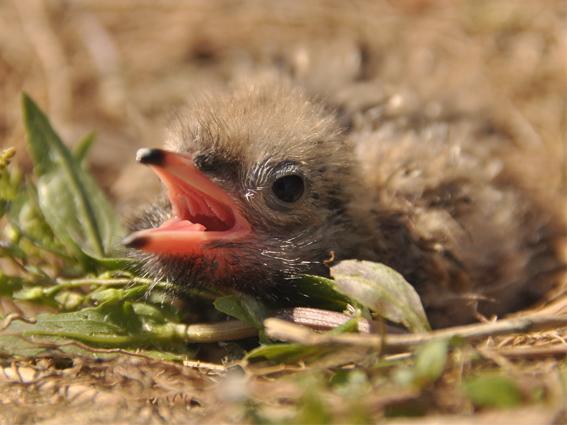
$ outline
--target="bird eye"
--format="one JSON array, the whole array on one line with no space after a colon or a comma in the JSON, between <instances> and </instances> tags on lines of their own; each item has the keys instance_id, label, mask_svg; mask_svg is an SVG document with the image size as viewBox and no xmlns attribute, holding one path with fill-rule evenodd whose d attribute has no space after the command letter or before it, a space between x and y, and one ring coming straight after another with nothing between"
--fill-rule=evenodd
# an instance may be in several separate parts
<instances>
[{"instance_id":1,"label":"bird eye","mask_svg":"<svg viewBox=\"0 0 567 425\"><path fill-rule=\"evenodd\" d=\"M281 201L287 203L293 203L298 201L304 193L305 189L305 184L303 179L301 176L294 174L290 174L276 179L272 185L272 193Z\"/></svg>"}]
</instances>

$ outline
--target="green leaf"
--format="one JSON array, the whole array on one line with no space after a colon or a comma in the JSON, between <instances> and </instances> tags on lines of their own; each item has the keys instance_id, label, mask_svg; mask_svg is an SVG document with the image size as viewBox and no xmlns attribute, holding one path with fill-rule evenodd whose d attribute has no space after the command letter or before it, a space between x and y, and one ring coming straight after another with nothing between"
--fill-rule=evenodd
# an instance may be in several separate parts
<instances>
[{"instance_id":1,"label":"green leaf","mask_svg":"<svg viewBox=\"0 0 567 425\"><path fill-rule=\"evenodd\" d=\"M338 311L342 311L346 309L349 303L353 303L350 299L338 291L336 287L335 282L331 279L320 276L309 275L305 275L298 279L294 282L298 289L298 291L303 298L299 300L303 306L305 303L305 298L307 298L307 304L313 304L320 308L330 309Z\"/></svg>"},{"instance_id":2,"label":"green leaf","mask_svg":"<svg viewBox=\"0 0 567 425\"><path fill-rule=\"evenodd\" d=\"M52 128L47 119L27 94L23 94L22 99L24 123L26 128L26 135L28 144L34 165L34 170L37 176L45 174L55 167L56 163L56 150L52 149L52 145L58 145L62 144L57 135Z\"/></svg>"},{"instance_id":3,"label":"green leaf","mask_svg":"<svg viewBox=\"0 0 567 425\"><path fill-rule=\"evenodd\" d=\"M38 315L36 324L25 324L21 326L22 335L26 336L37 335L77 339L83 342L116 346L132 342L128 336L139 334L142 326L141 320L134 313L131 303L108 303L96 308L89 308L75 312L54 314L42 314Z\"/></svg>"},{"instance_id":4,"label":"green leaf","mask_svg":"<svg viewBox=\"0 0 567 425\"><path fill-rule=\"evenodd\" d=\"M23 106L28 145L34 161L34 170L39 177L37 185L39 206L49 225L60 240L77 256L78 246L85 254L99 258L109 255L114 242L122 233L118 220L104 194L92 177L81 165L79 160L75 158L52 128L47 118L30 98L23 94Z\"/></svg>"},{"instance_id":5,"label":"green leaf","mask_svg":"<svg viewBox=\"0 0 567 425\"><path fill-rule=\"evenodd\" d=\"M75 196L72 191L67 190L68 186L66 177L61 173L55 170L44 175L38 179L37 185L38 205L46 221L59 241L66 247L66 251L74 257L78 259L83 263L88 263L88 260L81 248L81 243L88 251L102 249L103 248L98 246L99 240L85 240L85 229L83 227L83 220L75 208L76 202Z\"/></svg>"},{"instance_id":6,"label":"green leaf","mask_svg":"<svg viewBox=\"0 0 567 425\"><path fill-rule=\"evenodd\" d=\"M89 354L86 351L74 346L64 345L66 341L61 339L50 339L42 341L31 339L33 338L24 338L19 336L5 335L0 335L0 354L13 357L36 357L42 355L48 355L53 356L55 350L61 353L76 354L74 355Z\"/></svg>"},{"instance_id":7,"label":"green leaf","mask_svg":"<svg viewBox=\"0 0 567 425\"><path fill-rule=\"evenodd\" d=\"M15 155L16 151L14 147L9 147L5 149L3 149L0 153L0 171L2 171L8 166L12 159Z\"/></svg>"},{"instance_id":8,"label":"green leaf","mask_svg":"<svg viewBox=\"0 0 567 425\"><path fill-rule=\"evenodd\" d=\"M372 311L390 321L402 324L415 333L431 330L419 297L414 288L396 271L382 264L366 261L348 260L341 262L331 268L331 274L334 278L337 289Z\"/></svg>"},{"instance_id":9,"label":"green leaf","mask_svg":"<svg viewBox=\"0 0 567 425\"><path fill-rule=\"evenodd\" d=\"M104 359L113 358L129 351L125 349L120 353L110 351L106 352L98 350L96 351L91 350L87 347L81 347L76 345L68 344L69 341L61 338L45 337L25 337L6 335L0 335L0 355L5 355L13 357L36 358L43 355L53 358L57 354L68 356L86 356L91 358ZM161 350L143 350L138 349L130 351L137 356L143 355L161 360L179 362L194 357L196 351L188 349L184 352L180 354Z\"/></svg>"},{"instance_id":10,"label":"green leaf","mask_svg":"<svg viewBox=\"0 0 567 425\"><path fill-rule=\"evenodd\" d=\"M27 257L25 253L19 246L6 241L0 241L0 257L10 257L16 259L23 260Z\"/></svg>"},{"instance_id":11,"label":"green leaf","mask_svg":"<svg viewBox=\"0 0 567 425\"><path fill-rule=\"evenodd\" d=\"M131 354L140 355L144 355L155 359L173 362L181 362L191 358L194 358L198 350L187 349L181 354L171 352L152 350L137 350Z\"/></svg>"},{"instance_id":12,"label":"green leaf","mask_svg":"<svg viewBox=\"0 0 567 425\"><path fill-rule=\"evenodd\" d=\"M349 370L342 369L334 373L330 380L330 383L338 394L348 398L357 398L372 390L372 388L368 381L368 378L364 371L359 369Z\"/></svg>"},{"instance_id":13,"label":"green leaf","mask_svg":"<svg viewBox=\"0 0 567 425\"><path fill-rule=\"evenodd\" d=\"M402 365L395 369L393 375L394 381L401 385L415 387L420 389L429 384L433 383L442 376L446 366L450 341L447 339L437 339L421 345L415 350L415 360L412 368L409 364Z\"/></svg>"},{"instance_id":14,"label":"green leaf","mask_svg":"<svg viewBox=\"0 0 567 425\"><path fill-rule=\"evenodd\" d=\"M337 335L345 333L353 333L358 331L359 323L359 316L357 316L352 318L330 330L327 333L331 335Z\"/></svg>"},{"instance_id":15,"label":"green leaf","mask_svg":"<svg viewBox=\"0 0 567 425\"><path fill-rule=\"evenodd\" d=\"M13 276L6 275L0 270L0 296L12 296L13 293L20 290L22 287L24 282L22 278Z\"/></svg>"},{"instance_id":16,"label":"green leaf","mask_svg":"<svg viewBox=\"0 0 567 425\"><path fill-rule=\"evenodd\" d=\"M418 347L416 351L416 357L414 371L414 380L419 386L436 381L442 375L446 365L448 352L449 341L445 339L434 340Z\"/></svg>"},{"instance_id":17,"label":"green leaf","mask_svg":"<svg viewBox=\"0 0 567 425\"><path fill-rule=\"evenodd\" d=\"M101 258L90 256L90 260L98 265L102 269L108 271L115 271L131 269L136 262L134 259L125 257Z\"/></svg>"},{"instance_id":18,"label":"green leaf","mask_svg":"<svg viewBox=\"0 0 567 425\"><path fill-rule=\"evenodd\" d=\"M321 352L321 347L307 346L297 343L279 343L277 344L263 345L249 352L245 359L250 360L256 360L263 359L278 362L286 362L291 363L300 360L304 360Z\"/></svg>"},{"instance_id":19,"label":"green leaf","mask_svg":"<svg viewBox=\"0 0 567 425\"><path fill-rule=\"evenodd\" d=\"M95 134L96 133L92 132L87 134L84 138L80 140L73 152L74 157L80 164L84 163L91 149L95 139Z\"/></svg>"},{"instance_id":20,"label":"green leaf","mask_svg":"<svg viewBox=\"0 0 567 425\"><path fill-rule=\"evenodd\" d=\"M74 312L38 315L36 323L32 324L20 322L13 322L0 338L20 335L24 337L49 337L78 340L89 345L108 348L123 348L132 349L142 347L182 353L186 352L186 345L176 330L177 323L168 322L166 317L159 308L148 304L118 301L116 302L107 302L95 308L87 308Z\"/></svg>"},{"instance_id":21,"label":"green leaf","mask_svg":"<svg viewBox=\"0 0 567 425\"><path fill-rule=\"evenodd\" d=\"M109 288L96 291L89 294L89 297L93 300L99 303L116 302L135 299L139 299L147 292L148 288L146 285L136 285L136 286L125 288Z\"/></svg>"},{"instance_id":22,"label":"green leaf","mask_svg":"<svg viewBox=\"0 0 567 425\"><path fill-rule=\"evenodd\" d=\"M484 407L508 408L519 405L522 401L522 395L519 389L515 383L506 377L495 375L483 375L466 380L463 386L467 397L477 406Z\"/></svg>"},{"instance_id":23,"label":"green leaf","mask_svg":"<svg viewBox=\"0 0 567 425\"><path fill-rule=\"evenodd\" d=\"M57 242L51 229L39 207L35 187L29 182L24 189L19 192L11 204L8 216L10 223L19 233L32 242L32 244L42 249L58 253L60 256L64 256L63 248L58 240Z\"/></svg>"},{"instance_id":24,"label":"green leaf","mask_svg":"<svg viewBox=\"0 0 567 425\"><path fill-rule=\"evenodd\" d=\"M0 218L8 211L10 203L17 195L21 176L17 170L9 170L8 166L16 152L14 148L10 147L1 151L0 154Z\"/></svg>"},{"instance_id":25,"label":"green leaf","mask_svg":"<svg viewBox=\"0 0 567 425\"><path fill-rule=\"evenodd\" d=\"M217 298L213 303L214 307L219 311L253 326L259 330L259 334L258 335L261 343L268 343L269 339L264 332L263 322L267 315L267 309L260 301L246 294L239 294L237 295L230 295Z\"/></svg>"},{"instance_id":26,"label":"green leaf","mask_svg":"<svg viewBox=\"0 0 567 425\"><path fill-rule=\"evenodd\" d=\"M324 386L320 379L314 376L309 376L303 382L304 392L299 403L299 409L292 423L301 424L318 424L322 425L332 423L332 415L327 405L321 395L324 389Z\"/></svg>"},{"instance_id":27,"label":"green leaf","mask_svg":"<svg viewBox=\"0 0 567 425\"><path fill-rule=\"evenodd\" d=\"M251 296L243 294L239 294L237 295L230 295L217 298L213 303L215 308L219 311L253 326L260 330L263 329L263 322L266 317L267 313L265 306Z\"/></svg>"}]
</instances>

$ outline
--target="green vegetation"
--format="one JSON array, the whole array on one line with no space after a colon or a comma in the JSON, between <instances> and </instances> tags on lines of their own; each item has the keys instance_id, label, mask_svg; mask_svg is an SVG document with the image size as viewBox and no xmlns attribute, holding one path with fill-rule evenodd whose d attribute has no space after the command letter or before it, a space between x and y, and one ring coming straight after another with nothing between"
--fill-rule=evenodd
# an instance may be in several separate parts
<instances>
[{"instance_id":1,"label":"green vegetation","mask_svg":"<svg viewBox=\"0 0 567 425\"><path fill-rule=\"evenodd\" d=\"M4 223L0 248L0 297L17 304L36 306L38 314L27 316L17 309L3 312L0 336L0 358L23 359L40 356L84 356L105 359L128 354L175 362L209 358L213 346L214 358L223 358L227 364L235 363L255 376L289 375L299 395L288 403L295 407L282 416L273 416L259 400L245 395L233 401L244 410L243 419L252 423L367 423L384 416L417 415L435 412L451 404L453 410L513 407L522 402L551 402L548 389L536 380L520 385L514 377L484 360L483 352L461 338L427 336L430 328L417 293L400 274L381 264L359 261L344 261L331 268L332 279L309 275L296 282L310 299L310 307L290 312L239 293L190 292L182 310L173 303L171 282L155 282L136 274L135 262L121 255L119 242L125 233L110 203L86 167L86 158L94 139L90 134L81 141L74 152L68 149L34 102L26 95L22 96L28 146L34 165L35 177L25 176L11 163L15 149L5 149L0 156L0 216ZM385 333L386 320L424 336L423 343L408 341L401 353L391 352L395 336L382 338L376 343L364 343L363 338L378 338ZM270 316L295 321L290 329L280 321L265 322ZM300 324L318 328L318 332Z\"/></svg>"}]
</instances>

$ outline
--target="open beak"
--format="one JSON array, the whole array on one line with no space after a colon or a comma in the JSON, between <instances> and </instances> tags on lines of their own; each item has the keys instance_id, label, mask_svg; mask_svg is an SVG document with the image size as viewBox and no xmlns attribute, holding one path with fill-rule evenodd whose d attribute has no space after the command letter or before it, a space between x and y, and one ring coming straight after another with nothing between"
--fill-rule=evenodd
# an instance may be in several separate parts
<instances>
[{"instance_id":1,"label":"open beak","mask_svg":"<svg viewBox=\"0 0 567 425\"><path fill-rule=\"evenodd\" d=\"M140 149L137 153L136 160L142 164L149 165L165 185L172 208L173 218L166 221L158 227L136 231L125 238L123 242L125 246L157 254L174 255L203 255L207 244L214 242L236 242L250 233L251 227L247 220L242 216L234 200L222 189L197 168L189 155L158 149Z\"/></svg>"}]
</instances>

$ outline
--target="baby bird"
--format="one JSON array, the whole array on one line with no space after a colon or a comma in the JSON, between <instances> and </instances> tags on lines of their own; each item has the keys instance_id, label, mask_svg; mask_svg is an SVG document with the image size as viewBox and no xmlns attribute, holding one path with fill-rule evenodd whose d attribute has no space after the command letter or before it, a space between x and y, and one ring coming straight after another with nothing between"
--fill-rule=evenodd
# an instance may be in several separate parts
<instances>
[{"instance_id":1,"label":"baby bird","mask_svg":"<svg viewBox=\"0 0 567 425\"><path fill-rule=\"evenodd\" d=\"M400 272L417 289L434 327L472 322L482 315L500 315L535 303L555 284L564 266L558 252L558 242L565 234L565 227L556 210L524 188L506 167L505 157L495 136L485 128L454 117L444 126L423 116L384 120L380 125L357 128L340 109L312 99L290 82L265 82L245 84L231 93L202 100L183 113L169 133L166 149L141 149L136 160L151 167L164 184L167 196L144 210L131 224L132 233L123 242L141 258L145 272L158 279L167 279L182 285L233 288L262 297L276 297L292 287L292 279L304 274L328 274L328 259L363 259L385 263Z\"/></svg>"}]
</instances>

